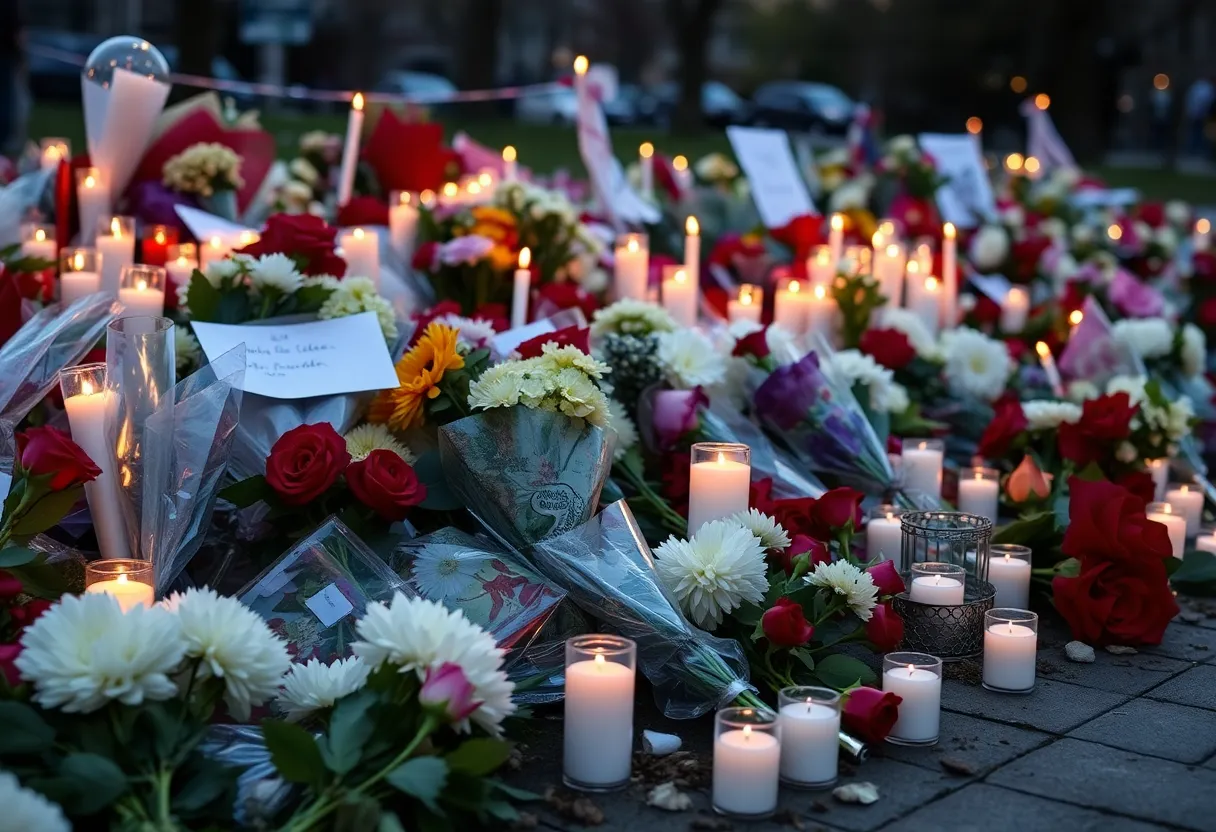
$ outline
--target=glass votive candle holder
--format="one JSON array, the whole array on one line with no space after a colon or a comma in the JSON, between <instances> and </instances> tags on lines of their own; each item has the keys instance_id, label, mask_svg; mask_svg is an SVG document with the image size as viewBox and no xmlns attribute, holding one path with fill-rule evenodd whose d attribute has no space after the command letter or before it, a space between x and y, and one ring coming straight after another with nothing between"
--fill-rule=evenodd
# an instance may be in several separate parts
<instances>
[{"instance_id":1,"label":"glass votive candle holder","mask_svg":"<svg viewBox=\"0 0 1216 832\"><path fill-rule=\"evenodd\" d=\"M1030 548L1014 544L991 544L990 549L988 581L996 591L994 602L995 606L1000 608L1027 609L1029 605L1029 595L1032 570L1032 552Z\"/></svg>"},{"instance_id":2,"label":"glass votive candle holder","mask_svg":"<svg viewBox=\"0 0 1216 832\"><path fill-rule=\"evenodd\" d=\"M613 286L616 299L627 299L643 300L647 298L649 275L649 247L648 238L645 233L635 232L617 235L614 248L615 260Z\"/></svg>"},{"instance_id":3,"label":"glass votive candle holder","mask_svg":"<svg viewBox=\"0 0 1216 832\"><path fill-rule=\"evenodd\" d=\"M1013 693L1029 693L1035 685L1036 674L1038 615L1029 610L998 607L985 612L984 620L983 687L996 692Z\"/></svg>"},{"instance_id":4,"label":"glass votive candle holder","mask_svg":"<svg viewBox=\"0 0 1216 832\"><path fill-rule=\"evenodd\" d=\"M941 496L943 466L944 462L944 443L941 439L927 438L911 438L903 440L901 456L902 462L903 490L913 494L923 494L939 500Z\"/></svg>"},{"instance_id":5,"label":"glass votive candle holder","mask_svg":"<svg viewBox=\"0 0 1216 832\"><path fill-rule=\"evenodd\" d=\"M902 698L898 711L898 718L887 738L888 742L899 745L924 746L936 744L939 736L941 701L942 660L929 654L910 652L887 653L883 659L883 691L894 693Z\"/></svg>"},{"instance_id":6,"label":"glass votive candle holder","mask_svg":"<svg viewBox=\"0 0 1216 832\"><path fill-rule=\"evenodd\" d=\"M689 492L688 532L691 537L704 523L732 516L748 510L750 491L750 449L747 445L735 443L702 442L691 445Z\"/></svg>"},{"instance_id":7,"label":"glass votive candle holder","mask_svg":"<svg viewBox=\"0 0 1216 832\"><path fill-rule=\"evenodd\" d=\"M866 535L866 561L874 564L884 558L898 563L902 544L902 525L900 519L903 509L893 504L882 504L870 510L865 529Z\"/></svg>"},{"instance_id":8,"label":"glass votive candle holder","mask_svg":"<svg viewBox=\"0 0 1216 832\"><path fill-rule=\"evenodd\" d=\"M759 287L752 284L742 284L739 288L737 297L728 301L728 322L747 321L758 324L761 322L763 305L763 290Z\"/></svg>"},{"instance_id":9,"label":"glass votive candle holder","mask_svg":"<svg viewBox=\"0 0 1216 832\"><path fill-rule=\"evenodd\" d=\"M91 247L64 248L60 256L59 295L60 303L65 307L79 299L99 292L101 287L100 269L96 250Z\"/></svg>"},{"instance_id":10,"label":"glass votive candle holder","mask_svg":"<svg viewBox=\"0 0 1216 832\"><path fill-rule=\"evenodd\" d=\"M50 262L50 268L54 268L58 261L58 252L56 240L56 234L54 226L42 223L28 222L20 225L21 240L21 253L23 257L34 258Z\"/></svg>"},{"instance_id":11,"label":"glass votive candle holder","mask_svg":"<svg viewBox=\"0 0 1216 832\"><path fill-rule=\"evenodd\" d=\"M838 772L839 734L841 718L841 695L830 688L807 686L794 686L782 689L779 693L778 721L780 726L781 757L780 778L786 784L802 788L815 789L826 788L836 782Z\"/></svg>"},{"instance_id":12,"label":"glass votive candle holder","mask_svg":"<svg viewBox=\"0 0 1216 832\"><path fill-rule=\"evenodd\" d=\"M964 603L966 579L966 571L964 567L953 564L937 562L913 563L910 568L911 576L909 591L909 599L914 603L938 606L960 605Z\"/></svg>"},{"instance_id":13,"label":"glass votive candle holder","mask_svg":"<svg viewBox=\"0 0 1216 832\"><path fill-rule=\"evenodd\" d=\"M979 466L960 469L958 477L958 511L985 517L995 523L998 518L1000 482L1000 472L995 469Z\"/></svg>"},{"instance_id":14,"label":"glass votive candle holder","mask_svg":"<svg viewBox=\"0 0 1216 832\"><path fill-rule=\"evenodd\" d=\"M151 562L133 559L108 559L87 563L85 569L85 592L90 593L104 593L116 598L122 610L126 612L138 605L150 607L154 604L153 569Z\"/></svg>"},{"instance_id":15,"label":"glass votive candle holder","mask_svg":"<svg viewBox=\"0 0 1216 832\"><path fill-rule=\"evenodd\" d=\"M141 244L141 262L152 265L163 265L167 262L169 249L177 244L179 233L176 227L156 224L145 227Z\"/></svg>"},{"instance_id":16,"label":"glass votive candle holder","mask_svg":"<svg viewBox=\"0 0 1216 832\"><path fill-rule=\"evenodd\" d=\"M623 789L630 783L637 650L635 641L617 636L593 634L569 638L566 643L565 669L563 781L568 787L582 791L605 792Z\"/></svg>"},{"instance_id":17,"label":"glass votive candle holder","mask_svg":"<svg viewBox=\"0 0 1216 832\"><path fill-rule=\"evenodd\" d=\"M1205 497L1202 490L1192 483L1177 483L1168 485L1164 501L1170 504L1173 508L1173 513L1183 516L1186 522L1186 537L1191 538L1197 536L1202 524L1202 515Z\"/></svg>"},{"instance_id":18,"label":"glass votive candle holder","mask_svg":"<svg viewBox=\"0 0 1216 832\"><path fill-rule=\"evenodd\" d=\"M1195 548L1201 551L1206 551L1216 553L1216 526L1209 525L1202 528L1200 533L1195 542Z\"/></svg>"},{"instance_id":19,"label":"glass votive candle holder","mask_svg":"<svg viewBox=\"0 0 1216 832\"><path fill-rule=\"evenodd\" d=\"M1147 519L1161 523L1166 527L1172 547L1172 555L1177 558L1182 558L1184 554L1187 530L1187 521L1184 515L1175 509L1170 502L1152 502L1147 504L1145 510Z\"/></svg>"},{"instance_id":20,"label":"glass votive candle holder","mask_svg":"<svg viewBox=\"0 0 1216 832\"><path fill-rule=\"evenodd\" d=\"M166 270L162 267L143 264L135 264L123 268L120 279L118 298L124 309L123 317L160 317L164 313Z\"/></svg>"},{"instance_id":21,"label":"glass votive candle holder","mask_svg":"<svg viewBox=\"0 0 1216 832\"><path fill-rule=\"evenodd\" d=\"M771 816L777 809L781 761L780 727L777 716L770 711L751 708L730 707L718 711L715 717L712 788L713 811L725 816L742 819L762 819Z\"/></svg>"},{"instance_id":22,"label":"glass votive candle holder","mask_svg":"<svg viewBox=\"0 0 1216 832\"><path fill-rule=\"evenodd\" d=\"M70 160L71 155L69 139L59 137L47 137L40 140L40 165L43 170L56 168L62 160Z\"/></svg>"}]
</instances>

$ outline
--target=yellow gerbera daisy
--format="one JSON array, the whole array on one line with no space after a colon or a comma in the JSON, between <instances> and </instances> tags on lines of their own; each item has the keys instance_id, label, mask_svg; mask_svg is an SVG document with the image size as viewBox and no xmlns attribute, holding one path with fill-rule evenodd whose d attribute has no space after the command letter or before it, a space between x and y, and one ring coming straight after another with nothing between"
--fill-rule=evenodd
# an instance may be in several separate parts
<instances>
[{"instance_id":1,"label":"yellow gerbera daisy","mask_svg":"<svg viewBox=\"0 0 1216 832\"><path fill-rule=\"evenodd\" d=\"M368 416L370 422L387 425L394 430L402 430L424 423L423 405L426 400L436 398L441 392L439 386L446 371L464 368L464 358L457 351L457 329L432 321L415 345L395 364L399 386L392 390L381 391L372 403Z\"/></svg>"}]
</instances>

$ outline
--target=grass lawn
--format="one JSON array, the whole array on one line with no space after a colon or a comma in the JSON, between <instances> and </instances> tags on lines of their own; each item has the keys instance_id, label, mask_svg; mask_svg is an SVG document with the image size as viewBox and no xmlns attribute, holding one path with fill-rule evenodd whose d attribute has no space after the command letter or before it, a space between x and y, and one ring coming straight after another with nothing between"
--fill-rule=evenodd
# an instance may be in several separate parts
<instances>
[{"instance_id":1,"label":"grass lawn","mask_svg":"<svg viewBox=\"0 0 1216 832\"><path fill-rule=\"evenodd\" d=\"M515 145L522 165L544 172L565 168L576 172L582 169L575 132L572 127L518 123L510 119L470 119L440 113L437 119L444 124L449 138L462 129L479 142L492 147ZM1200 205L1216 205L1216 178L1158 169L1103 167L1093 171L1113 187L1135 187L1146 197L1154 199L1181 199ZM642 141L652 141L660 152L670 155L683 154L694 160L712 151L730 152L724 132L710 129L694 135L671 134L648 128L613 128L613 142L619 156L626 162L636 158L636 149ZM262 125L274 135L281 157L290 157L295 152L299 135L304 131L318 129L339 133L345 131L345 117L339 114L286 112L262 115ZM30 136L64 136L70 139L74 148L84 148L83 121L80 109L64 104L43 104L35 107L30 118Z\"/></svg>"}]
</instances>

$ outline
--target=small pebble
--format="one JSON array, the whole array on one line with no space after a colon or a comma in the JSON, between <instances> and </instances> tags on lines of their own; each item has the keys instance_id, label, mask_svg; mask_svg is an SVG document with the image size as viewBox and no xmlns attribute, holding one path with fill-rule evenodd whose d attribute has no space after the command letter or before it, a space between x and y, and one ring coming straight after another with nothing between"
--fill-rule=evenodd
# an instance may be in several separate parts
<instances>
[{"instance_id":1,"label":"small pebble","mask_svg":"<svg viewBox=\"0 0 1216 832\"><path fill-rule=\"evenodd\" d=\"M692 800L688 795L679 791L673 783L669 782L655 787L648 793L646 801L647 805L673 812L685 811L692 808Z\"/></svg>"},{"instance_id":2,"label":"small pebble","mask_svg":"<svg viewBox=\"0 0 1216 832\"><path fill-rule=\"evenodd\" d=\"M939 761L942 768L948 773L959 776L973 776L976 772L976 767L971 763L955 758L945 757Z\"/></svg>"},{"instance_id":3,"label":"small pebble","mask_svg":"<svg viewBox=\"0 0 1216 832\"><path fill-rule=\"evenodd\" d=\"M664 756L679 751L683 742L678 735L662 733L644 729L643 734L642 745L645 752L654 756Z\"/></svg>"},{"instance_id":4,"label":"small pebble","mask_svg":"<svg viewBox=\"0 0 1216 832\"><path fill-rule=\"evenodd\" d=\"M874 803L879 799L878 787L873 783L866 781L844 784L833 789L832 794L835 799L843 803L867 805Z\"/></svg>"},{"instance_id":5,"label":"small pebble","mask_svg":"<svg viewBox=\"0 0 1216 832\"><path fill-rule=\"evenodd\" d=\"M1067 657L1070 661L1081 663L1093 663L1096 659L1095 652L1092 647L1079 641L1070 641L1065 646L1065 650Z\"/></svg>"},{"instance_id":6,"label":"small pebble","mask_svg":"<svg viewBox=\"0 0 1216 832\"><path fill-rule=\"evenodd\" d=\"M1108 645L1104 648L1108 652L1115 655L1126 655L1137 654L1138 650L1134 647L1117 645Z\"/></svg>"}]
</instances>

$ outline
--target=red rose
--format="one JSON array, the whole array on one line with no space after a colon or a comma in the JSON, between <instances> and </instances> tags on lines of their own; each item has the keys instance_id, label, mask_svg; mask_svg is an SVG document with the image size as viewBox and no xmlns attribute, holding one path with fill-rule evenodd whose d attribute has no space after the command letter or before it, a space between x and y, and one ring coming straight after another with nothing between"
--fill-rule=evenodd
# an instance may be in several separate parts
<instances>
[{"instance_id":1,"label":"red rose","mask_svg":"<svg viewBox=\"0 0 1216 832\"><path fill-rule=\"evenodd\" d=\"M573 346L589 354L589 328L581 328L577 326L571 326L551 333L547 333L525 341L516 348L522 358L532 358L542 355L544 344L553 343L560 347L567 346Z\"/></svg>"},{"instance_id":2,"label":"red rose","mask_svg":"<svg viewBox=\"0 0 1216 832\"><path fill-rule=\"evenodd\" d=\"M790 535L807 534L816 537L823 537L812 532L814 522L812 513L816 502L815 498L790 498L775 500L770 503L767 513L780 523Z\"/></svg>"},{"instance_id":3,"label":"red rose","mask_svg":"<svg viewBox=\"0 0 1216 832\"><path fill-rule=\"evenodd\" d=\"M343 227L362 226L389 226L389 214L388 205L385 201L369 196L356 196L351 198L349 202L339 207L336 219L336 224Z\"/></svg>"},{"instance_id":4,"label":"red rose","mask_svg":"<svg viewBox=\"0 0 1216 832\"><path fill-rule=\"evenodd\" d=\"M772 645L780 647L799 647L809 642L815 630L805 619L801 605L783 596L777 600L774 606L763 614L761 624L765 636Z\"/></svg>"},{"instance_id":5,"label":"red rose","mask_svg":"<svg viewBox=\"0 0 1216 832\"><path fill-rule=\"evenodd\" d=\"M885 692L869 687L858 687L848 692L842 711L842 724L846 731L869 743L883 743L898 719L898 707L902 702L902 697L890 692Z\"/></svg>"},{"instance_id":6,"label":"red rose","mask_svg":"<svg viewBox=\"0 0 1216 832\"><path fill-rule=\"evenodd\" d=\"M999 322L1001 315L1001 306L986 295L980 294L976 299L975 305L969 314L979 325L995 325Z\"/></svg>"},{"instance_id":7,"label":"red rose","mask_svg":"<svg viewBox=\"0 0 1216 832\"><path fill-rule=\"evenodd\" d=\"M6 570L0 570L0 601L10 600L21 594L23 590L23 586L20 580Z\"/></svg>"},{"instance_id":8,"label":"red rose","mask_svg":"<svg viewBox=\"0 0 1216 832\"><path fill-rule=\"evenodd\" d=\"M372 451L364 460L351 464L346 471L346 480L356 498L372 509L382 518L391 522L403 520L411 507L421 502L426 497L426 488L419 480L413 468L397 454L388 450L378 449Z\"/></svg>"},{"instance_id":9,"label":"red rose","mask_svg":"<svg viewBox=\"0 0 1216 832\"><path fill-rule=\"evenodd\" d=\"M788 576L793 573L795 559L804 554L808 556L809 566L812 570L817 563L831 563L833 558L829 546L823 542L804 534L797 534L793 538L790 546L778 554L779 564Z\"/></svg>"},{"instance_id":10,"label":"red rose","mask_svg":"<svg viewBox=\"0 0 1216 832\"><path fill-rule=\"evenodd\" d=\"M1061 547L1064 555L1080 559L1097 558L1129 564L1158 562L1172 555L1172 549L1166 529L1162 524L1146 519L1144 502L1125 488L1108 481L1085 481L1073 476L1070 481L1069 520Z\"/></svg>"},{"instance_id":11,"label":"red rose","mask_svg":"<svg viewBox=\"0 0 1216 832\"><path fill-rule=\"evenodd\" d=\"M877 652L884 653L893 651L901 644L904 634L904 624L900 616L894 612L889 602L875 606L871 618L866 624L866 637L874 646Z\"/></svg>"},{"instance_id":12,"label":"red rose","mask_svg":"<svg viewBox=\"0 0 1216 832\"><path fill-rule=\"evenodd\" d=\"M1015 441L1030 427L1020 402L1013 398L1007 398L996 402L994 409L994 417L985 428L978 445L978 454L988 459L999 459L1005 457L1010 451Z\"/></svg>"},{"instance_id":13,"label":"red rose","mask_svg":"<svg viewBox=\"0 0 1216 832\"><path fill-rule=\"evenodd\" d=\"M572 281L564 281L559 283L553 282L542 285L537 292L537 301L534 316L537 320L551 313L574 308L580 309L587 320L591 319L600 305L595 295L582 289L580 285ZM551 312L545 309L551 306Z\"/></svg>"},{"instance_id":14,"label":"red rose","mask_svg":"<svg viewBox=\"0 0 1216 832\"><path fill-rule=\"evenodd\" d=\"M20 655L23 647L18 643L5 643L0 645L0 676L3 676L9 687L17 687L21 682L20 672L15 665L15 661Z\"/></svg>"},{"instance_id":15,"label":"red rose","mask_svg":"<svg viewBox=\"0 0 1216 832\"><path fill-rule=\"evenodd\" d=\"M1044 235L1034 234L1013 243L1012 248L1012 254L1014 266L1014 274L1010 276L1014 282L1023 283L1030 283L1038 273L1040 260L1045 251L1051 246L1051 238Z\"/></svg>"},{"instance_id":16,"label":"red rose","mask_svg":"<svg viewBox=\"0 0 1216 832\"><path fill-rule=\"evenodd\" d=\"M1148 201L1140 204L1138 208L1139 219L1150 227L1156 229L1164 225L1166 220L1164 203L1160 201Z\"/></svg>"},{"instance_id":17,"label":"red rose","mask_svg":"<svg viewBox=\"0 0 1216 832\"><path fill-rule=\"evenodd\" d=\"M1162 560L1146 559L1134 564L1095 560L1082 558L1081 573L1075 577L1056 576L1052 582L1054 605L1067 622L1075 638L1093 645L1110 644L1129 645L1160 644L1168 623L1180 612L1168 583L1168 577Z\"/></svg>"},{"instance_id":18,"label":"red rose","mask_svg":"<svg viewBox=\"0 0 1216 832\"><path fill-rule=\"evenodd\" d=\"M1145 504L1155 500L1156 488L1151 472L1141 470L1128 472L1113 480L1114 483L1125 488Z\"/></svg>"},{"instance_id":19,"label":"red rose","mask_svg":"<svg viewBox=\"0 0 1216 832\"><path fill-rule=\"evenodd\" d=\"M509 314L505 304L488 302L480 304L474 308L471 318L484 320L489 322L496 332L502 332L510 329Z\"/></svg>"},{"instance_id":20,"label":"red rose","mask_svg":"<svg viewBox=\"0 0 1216 832\"><path fill-rule=\"evenodd\" d=\"M1201 281L1209 281L1216 278L1216 252L1208 251L1194 253L1192 260L1192 271L1195 278Z\"/></svg>"},{"instance_id":21,"label":"red rose","mask_svg":"<svg viewBox=\"0 0 1216 832\"><path fill-rule=\"evenodd\" d=\"M51 602L43 599L32 599L24 604L10 608L9 612L13 622L17 627L22 628L31 624L52 606Z\"/></svg>"},{"instance_id":22,"label":"red rose","mask_svg":"<svg viewBox=\"0 0 1216 832\"><path fill-rule=\"evenodd\" d=\"M892 560L883 560L868 567L867 571L878 590L879 596L887 596L896 595L905 591L905 585Z\"/></svg>"},{"instance_id":23,"label":"red rose","mask_svg":"<svg viewBox=\"0 0 1216 832\"><path fill-rule=\"evenodd\" d=\"M284 504L296 506L304 505L318 498L330 488L347 468L351 460L345 441L329 423L299 426L283 434L275 443L267 460L266 480Z\"/></svg>"},{"instance_id":24,"label":"red rose","mask_svg":"<svg viewBox=\"0 0 1216 832\"><path fill-rule=\"evenodd\" d=\"M1082 417L1076 424L1062 423L1058 431L1058 445L1061 455L1081 468L1092 462L1100 461L1112 455L1119 443L1131 435L1131 421L1138 409L1138 405L1132 405L1128 393L1120 392L1085 401L1082 407Z\"/></svg>"},{"instance_id":25,"label":"red rose","mask_svg":"<svg viewBox=\"0 0 1216 832\"><path fill-rule=\"evenodd\" d=\"M861 504L865 494L848 487L839 487L830 490L814 501L811 511L811 525L808 533L820 539L829 540L845 530L854 531L860 529L862 522L862 513Z\"/></svg>"},{"instance_id":26,"label":"red rose","mask_svg":"<svg viewBox=\"0 0 1216 832\"><path fill-rule=\"evenodd\" d=\"M916 351L905 333L896 328L867 329L861 336L859 344L860 350L888 369L897 370L904 368L917 357Z\"/></svg>"},{"instance_id":27,"label":"red rose","mask_svg":"<svg viewBox=\"0 0 1216 832\"><path fill-rule=\"evenodd\" d=\"M414 270L426 272L433 270L435 265L439 244L434 241L427 241L419 245L414 251L411 263Z\"/></svg>"},{"instance_id":28,"label":"red rose","mask_svg":"<svg viewBox=\"0 0 1216 832\"><path fill-rule=\"evenodd\" d=\"M771 353L767 340L767 328L761 328L737 340L732 352L733 357L746 357L750 356L759 359L767 358Z\"/></svg>"},{"instance_id":29,"label":"red rose","mask_svg":"<svg viewBox=\"0 0 1216 832\"><path fill-rule=\"evenodd\" d=\"M334 245L337 229L328 225L323 218L307 214L293 215L275 214L270 216L258 241L239 250L239 252L256 257L274 253L281 253L301 261L301 272L310 275L328 274L340 277L346 273L346 262L334 253Z\"/></svg>"},{"instance_id":30,"label":"red rose","mask_svg":"<svg viewBox=\"0 0 1216 832\"><path fill-rule=\"evenodd\" d=\"M53 427L33 427L17 435L18 456L21 468L31 476L49 478L48 486L51 491L57 492L90 482L100 475L101 471L83 450L72 441L68 434Z\"/></svg>"},{"instance_id":31,"label":"red rose","mask_svg":"<svg viewBox=\"0 0 1216 832\"><path fill-rule=\"evenodd\" d=\"M805 261L812 247L821 241L821 230L824 218L819 215L808 215L804 214L791 219L788 223L780 228L771 230L771 235L774 240L792 249L794 262Z\"/></svg>"}]
</instances>

